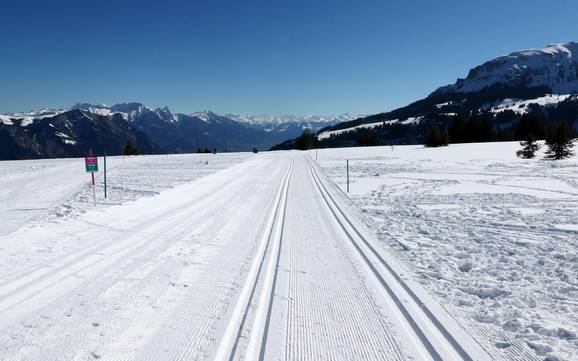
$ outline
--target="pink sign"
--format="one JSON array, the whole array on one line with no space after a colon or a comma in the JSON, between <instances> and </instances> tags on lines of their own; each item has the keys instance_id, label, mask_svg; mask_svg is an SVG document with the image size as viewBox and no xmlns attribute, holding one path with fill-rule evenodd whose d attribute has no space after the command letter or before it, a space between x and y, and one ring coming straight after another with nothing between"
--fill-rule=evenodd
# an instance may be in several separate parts
<instances>
[{"instance_id":1,"label":"pink sign","mask_svg":"<svg viewBox=\"0 0 578 361\"><path fill-rule=\"evenodd\" d=\"M98 172L98 161L97 157L93 155L92 150L90 150L88 156L85 156L85 164L86 172L92 172L90 173Z\"/></svg>"}]
</instances>

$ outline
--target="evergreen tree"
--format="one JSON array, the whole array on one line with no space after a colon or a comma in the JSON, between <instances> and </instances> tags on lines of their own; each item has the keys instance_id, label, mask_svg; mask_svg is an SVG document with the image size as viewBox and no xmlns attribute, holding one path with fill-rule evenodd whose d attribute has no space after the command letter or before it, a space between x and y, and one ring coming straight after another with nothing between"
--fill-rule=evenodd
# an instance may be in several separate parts
<instances>
[{"instance_id":1,"label":"evergreen tree","mask_svg":"<svg viewBox=\"0 0 578 361\"><path fill-rule=\"evenodd\" d=\"M479 127L478 134L478 141L485 142L489 142L493 140L494 136L493 126L491 121L486 115L482 120Z\"/></svg>"},{"instance_id":2,"label":"evergreen tree","mask_svg":"<svg viewBox=\"0 0 578 361\"><path fill-rule=\"evenodd\" d=\"M448 130L449 140L452 143L463 143L467 141L466 136L466 125L462 117L456 116L453 120Z\"/></svg>"},{"instance_id":3,"label":"evergreen tree","mask_svg":"<svg viewBox=\"0 0 578 361\"><path fill-rule=\"evenodd\" d=\"M130 141L127 141L127 142L123 150L123 155L138 155L143 153Z\"/></svg>"},{"instance_id":4,"label":"evergreen tree","mask_svg":"<svg viewBox=\"0 0 578 361\"><path fill-rule=\"evenodd\" d=\"M493 128L494 118L492 114L487 112L480 111L475 111L470 114L469 120L466 125L465 134L465 142L486 142L494 140L494 132Z\"/></svg>"},{"instance_id":5,"label":"evergreen tree","mask_svg":"<svg viewBox=\"0 0 578 361\"><path fill-rule=\"evenodd\" d=\"M369 129L359 129L357 132L356 142L356 146L378 146L380 143L379 138L375 132L373 130Z\"/></svg>"},{"instance_id":6,"label":"evergreen tree","mask_svg":"<svg viewBox=\"0 0 578 361\"><path fill-rule=\"evenodd\" d=\"M572 149L574 145L573 140L575 136L575 132L569 127L565 121L561 121L552 131L550 131L546 139L546 144L548 148L546 152L546 158L556 160L558 160L570 157L574 155Z\"/></svg>"},{"instance_id":7,"label":"evergreen tree","mask_svg":"<svg viewBox=\"0 0 578 361\"><path fill-rule=\"evenodd\" d=\"M520 142L520 144L523 148L520 150L516 152L517 156L521 158L528 159L534 158L535 156L535 152L539 150L541 146L537 144L535 139L533 135L529 134L524 141Z\"/></svg>"},{"instance_id":8,"label":"evergreen tree","mask_svg":"<svg viewBox=\"0 0 578 361\"><path fill-rule=\"evenodd\" d=\"M515 136L517 140L526 139L530 134L538 139L544 139L546 135L546 132L543 124L546 124L546 119L540 117L536 114L532 113L525 113L520 119L516 127L515 132Z\"/></svg>"},{"instance_id":9,"label":"evergreen tree","mask_svg":"<svg viewBox=\"0 0 578 361\"><path fill-rule=\"evenodd\" d=\"M448 142L448 135L440 130L436 122L433 122L429 133L426 139L425 146L428 147L436 147L447 146Z\"/></svg>"},{"instance_id":10,"label":"evergreen tree","mask_svg":"<svg viewBox=\"0 0 578 361\"><path fill-rule=\"evenodd\" d=\"M481 121L477 113L472 113L470 116L468 121L466 125L466 131L465 136L466 142L470 143L471 142L477 142L479 138L479 132Z\"/></svg>"},{"instance_id":11,"label":"evergreen tree","mask_svg":"<svg viewBox=\"0 0 578 361\"><path fill-rule=\"evenodd\" d=\"M298 138L296 146L297 146L297 149L302 150L307 150L313 148L314 142L314 135L310 133L309 129L305 128L303 131L302 135Z\"/></svg>"}]
</instances>

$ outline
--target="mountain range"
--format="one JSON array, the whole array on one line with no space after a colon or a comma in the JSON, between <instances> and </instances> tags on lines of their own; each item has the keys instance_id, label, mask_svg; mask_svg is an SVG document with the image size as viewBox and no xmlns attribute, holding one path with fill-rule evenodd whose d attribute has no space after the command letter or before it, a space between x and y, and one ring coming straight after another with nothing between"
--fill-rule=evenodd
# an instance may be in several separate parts
<instances>
[{"instance_id":1,"label":"mountain range","mask_svg":"<svg viewBox=\"0 0 578 361\"><path fill-rule=\"evenodd\" d=\"M317 132L317 147L339 147L361 145L392 144L418 144L423 142L434 121L443 129L448 129L456 117L467 119L477 114L487 120L495 134L499 134L496 140L509 140L515 138L514 133L519 120L526 114L531 114L541 121L545 128L549 123L565 120L578 131L578 43L571 42L515 52L495 58L471 69L465 78L459 79L453 84L440 87L425 98L398 109L329 126ZM297 147L298 139L292 139L275 146L273 149L289 149Z\"/></svg>"},{"instance_id":2,"label":"mountain range","mask_svg":"<svg viewBox=\"0 0 578 361\"><path fill-rule=\"evenodd\" d=\"M532 115L546 127L549 123L565 120L578 131L578 43L571 42L515 52L495 58L471 69L465 78L438 88L425 98L398 109L369 116L346 114L335 116L258 116L229 114L221 115L208 111L186 114L172 113L168 107L152 109L140 103L124 103L111 106L82 103L67 109L47 109L26 113L15 113L0 115L0 159L44 158L82 156L90 147L98 154L121 154L125 145L130 142L145 153L185 153L208 149L222 151L248 151L252 149L290 149L298 147L298 137L306 128L316 135L317 147L336 147L384 144L422 144L434 121L443 130L447 130L456 118L470 119L480 114L495 137L477 139L506 140L514 139L515 130L522 117Z\"/></svg>"},{"instance_id":3,"label":"mountain range","mask_svg":"<svg viewBox=\"0 0 578 361\"><path fill-rule=\"evenodd\" d=\"M349 114L334 116L277 116L219 115L209 111L187 114L173 114L168 107L152 109L140 103L124 103L111 106L80 103L68 109L44 109L32 112L0 115L0 159L20 159L82 156L90 148L98 154L121 154L126 144L130 142L144 153L188 153L206 149L222 151L248 151L253 148L266 149L275 144L298 135L306 128L317 130L327 126L356 118Z\"/></svg>"}]
</instances>

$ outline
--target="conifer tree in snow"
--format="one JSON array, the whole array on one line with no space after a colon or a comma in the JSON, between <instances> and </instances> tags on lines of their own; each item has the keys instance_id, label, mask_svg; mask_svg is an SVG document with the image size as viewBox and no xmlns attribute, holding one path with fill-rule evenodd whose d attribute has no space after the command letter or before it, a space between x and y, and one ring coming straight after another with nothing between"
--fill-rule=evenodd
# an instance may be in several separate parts
<instances>
[{"instance_id":1,"label":"conifer tree in snow","mask_svg":"<svg viewBox=\"0 0 578 361\"><path fill-rule=\"evenodd\" d=\"M314 145L315 137L315 135L310 132L308 128L304 128L302 135L298 138L297 143L297 149L301 150L305 150L312 149Z\"/></svg>"},{"instance_id":2,"label":"conifer tree in snow","mask_svg":"<svg viewBox=\"0 0 578 361\"><path fill-rule=\"evenodd\" d=\"M426 139L425 146L428 147L436 147L447 146L448 144L448 135L440 130L436 122L433 122L432 125L431 129Z\"/></svg>"},{"instance_id":3,"label":"conifer tree in snow","mask_svg":"<svg viewBox=\"0 0 578 361\"><path fill-rule=\"evenodd\" d=\"M131 141L127 141L127 142L124 148L123 149L123 155L138 155L142 154L142 151L134 145Z\"/></svg>"},{"instance_id":4,"label":"conifer tree in snow","mask_svg":"<svg viewBox=\"0 0 578 361\"><path fill-rule=\"evenodd\" d=\"M453 120L448 130L449 140L452 143L463 143L467 141L466 130L466 124L462 117L456 116Z\"/></svg>"},{"instance_id":5,"label":"conifer tree in snow","mask_svg":"<svg viewBox=\"0 0 578 361\"><path fill-rule=\"evenodd\" d=\"M575 136L575 132L569 127L565 121L561 121L554 129L550 131L547 137L546 142L548 149L546 152L546 158L556 160L564 159L575 155L572 149L574 145L573 140Z\"/></svg>"},{"instance_id":6,"label":"conifer tree in snow","mask_svg":"<svg viewBox=\"0 0 578 361\"><path fill-rule=\"evenodd\" d=\"M532 134L528 134L525 140L519 143L523 148L516 152L517 156L521 158L527 159L531 159L535 157L535 152L539 150L541 146L537 144L535 139L533 135Z\"/></svg>"}]
</instances>

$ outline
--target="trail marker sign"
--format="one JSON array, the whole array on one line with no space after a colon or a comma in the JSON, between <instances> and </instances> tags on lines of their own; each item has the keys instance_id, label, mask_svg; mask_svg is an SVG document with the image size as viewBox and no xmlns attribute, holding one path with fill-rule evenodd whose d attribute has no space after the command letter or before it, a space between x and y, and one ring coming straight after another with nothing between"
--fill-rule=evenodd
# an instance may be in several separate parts
<instances>
[{"instance_id":1,"label":"trail marker sign","mask_svg":"<svg viewBox=\"0 0 578 361\"><path fill-rule=\"evenodd\" d=\"M97 157L92 155L92 152L90 152L91 154L85 157L85 164L86 172L95 173L93 172L98 172L98 162Z\"/></svg>"},{"instance_id":2,"label":"trail marker sign","mask_svg":"<svg viewBox=\"0 0 578 361\"><path fill-rule=\"evenodd\" d=\"M85 156L85 166L86 172L91 173L92 183L93 192L94 204L96 206L95 180L94 173L99 171L98 170L98 161L97 157L93 155L92 149L89 149L89 152L87 156Z\"/></svg>"}]
</instances>

